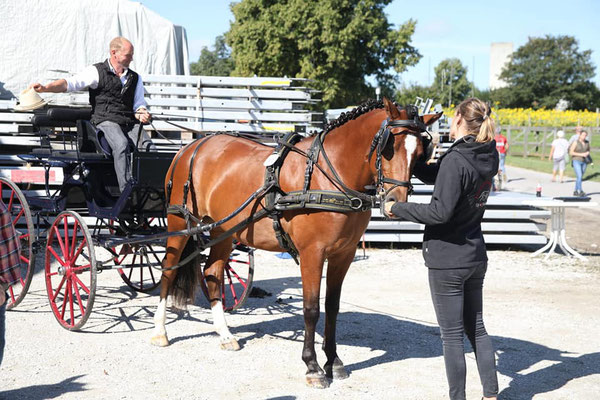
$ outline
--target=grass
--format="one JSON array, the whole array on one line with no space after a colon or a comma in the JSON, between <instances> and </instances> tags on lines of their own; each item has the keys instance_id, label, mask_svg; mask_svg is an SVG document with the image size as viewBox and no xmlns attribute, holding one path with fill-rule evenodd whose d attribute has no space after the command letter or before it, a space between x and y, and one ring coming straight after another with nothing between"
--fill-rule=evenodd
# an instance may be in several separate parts
<instances>
[{"instance_id":1,"label":"grass","mask_svg":"<svg viewBox=\"0 0 600 400\"><path fill-rule=\"evenodd\" d=\"M506 159L506 164L512 166L523 168L545 173L552 174L553 164L552 160L548 160L547 156L542 159L538 156L532 156L526 157L518 156L514 156L509 153ZM589 181L600 182L600 150L592 149L592 159L594 160L594 164L588 165L586 172L583 179ZM574 178L575 173L569 162L565 170L565 175Z\"/></svg>"}]
</instances>

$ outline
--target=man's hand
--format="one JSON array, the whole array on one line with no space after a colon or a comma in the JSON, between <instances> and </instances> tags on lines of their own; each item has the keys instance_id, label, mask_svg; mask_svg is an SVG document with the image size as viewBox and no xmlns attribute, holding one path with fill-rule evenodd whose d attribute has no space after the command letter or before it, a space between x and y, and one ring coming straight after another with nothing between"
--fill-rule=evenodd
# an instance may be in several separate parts
<instances>
[{"instance_id":1,"label":"man's hand","mask_svg":"<svg viewBox=\"0 0 600 400\"><path fill-rule=\"evenodd\" d=\"M46 87L43 85L39 83L33 83L27 88L29 89L33 88L35 91L39 93L44 92L46 91Z\"/></svg>"},{"instance_id":2,"label":"man's hand","mask_svg":"<svg viewBox=\"0 0 600 400\"><path fill-rule=\"evenodd\" d=\"M141 108L136 111L135 116L141 123L146 123L150 122L152 118L151 117L150 113L145 108Z\"/></svg>"}]
</instances>

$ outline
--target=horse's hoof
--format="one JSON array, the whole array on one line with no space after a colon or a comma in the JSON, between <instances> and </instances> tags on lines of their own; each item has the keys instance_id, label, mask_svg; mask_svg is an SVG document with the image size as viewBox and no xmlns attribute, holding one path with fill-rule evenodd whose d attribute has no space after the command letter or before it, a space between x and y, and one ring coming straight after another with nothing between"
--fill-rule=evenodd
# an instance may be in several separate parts
<instances>
[{"instance_id":1,"label":"horse's hoof","mask_svg":"<svg viewBox=\"0 0 600 400\"><path fill-rule=\"evenodd\" d=\"M323 373L310 373L306 374L306 382L309 387L319 389L325 389L329 387L330 386L329 381Z\"/></svg>"},{"instance_id":2,"label":"horse's hoof","mask_svg":"<svg viewBox=\"0 0 600 400\"><path fill-rule=\"evenodd\" d=\"M350 376L349 375L346 369L343 365L338 366L334 365L333 367L328 365L327 364L324 368L327 377L334 380L342 380L346 379Z\"/></svg>"},{"instance_id":3,"label":"horse's hoof","mask_svg":"<svg viewBox=\"0 0 600 400\"><path fill-rule=\"evenodd\" d=\"M238 342L235 338L226 341L222 341L220 344L221 349L223 350L230 351L236 351L240 350L240 346Z\"/></svg>"},{"instance_id":4,"label":"horse's hoof","mask_svg":"<svg viewBox=\"0 0 600 400\"><path fill-rule=\"evenodd\" d=\"M161 347L165 347L169 345L169 343L168 339L166 335L156 335L151 338L151 344L155 346Z\"/></svg>"}]
</instances>

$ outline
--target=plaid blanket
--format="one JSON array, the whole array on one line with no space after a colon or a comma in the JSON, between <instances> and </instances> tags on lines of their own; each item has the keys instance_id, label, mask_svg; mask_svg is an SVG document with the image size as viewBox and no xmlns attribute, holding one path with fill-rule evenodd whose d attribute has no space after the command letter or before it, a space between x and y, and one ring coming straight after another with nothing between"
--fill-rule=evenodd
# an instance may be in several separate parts
<instances>
[{"instance_id":1,"label":"plaid blanket","mask_svg":"<svg viewBox=\"0 0 600 400\"><path fill-rule=\"evenodd\" d=\"M20 272L19 268L20 264L19 253L19 242L17 234L12 224L12 218L5 204L0 200L0 282L5 288L17 282L20 278Z\"/></svg>"}]
</instances>

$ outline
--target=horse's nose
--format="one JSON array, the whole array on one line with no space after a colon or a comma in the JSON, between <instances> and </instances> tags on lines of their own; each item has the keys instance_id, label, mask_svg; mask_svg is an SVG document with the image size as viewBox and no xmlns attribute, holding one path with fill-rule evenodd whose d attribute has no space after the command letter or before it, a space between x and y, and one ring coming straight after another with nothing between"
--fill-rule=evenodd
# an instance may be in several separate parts
<instances>
[{"instance_id":1,"label":"horse's nose","mask_svg":"<svg viewBox=\"0 0 600 400\"><path fill-rule=\"evenodd\" d=\"M386 202L395 202L393 203L397 202L397 198L396 200L395 196L391 195L386 198Z\"/></svg>"}]
</instances>

